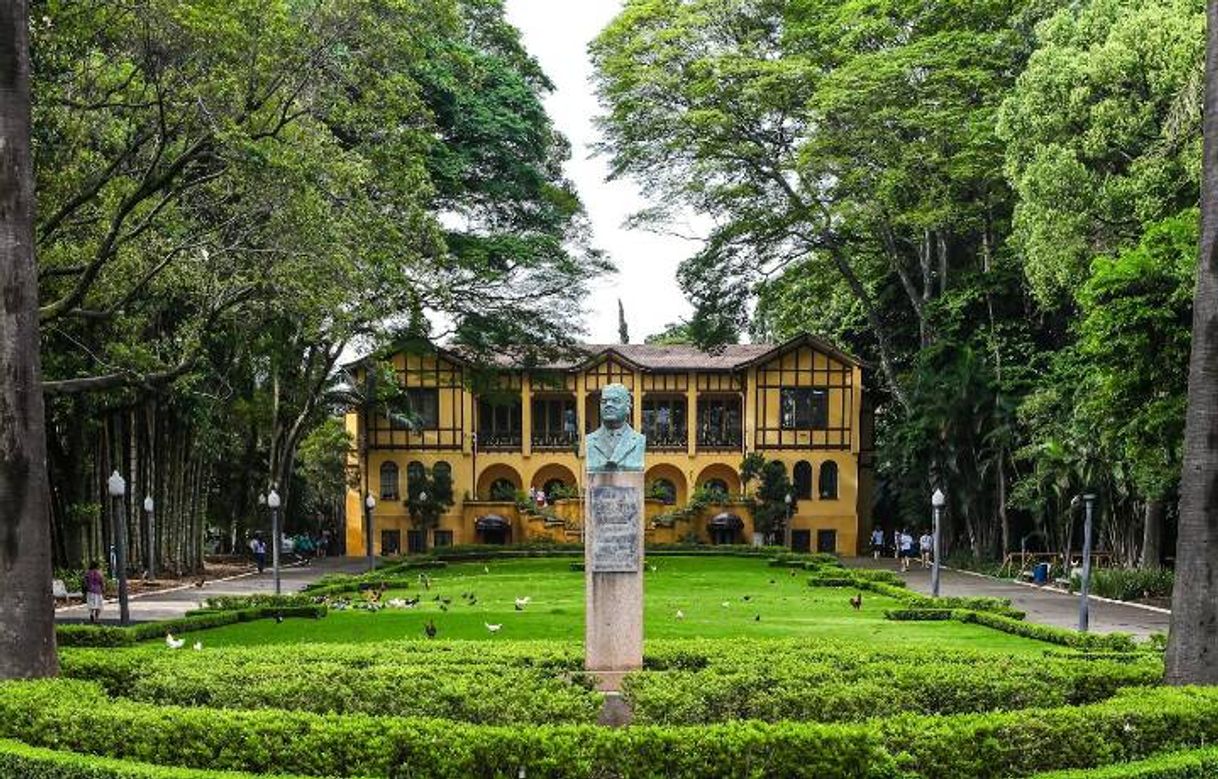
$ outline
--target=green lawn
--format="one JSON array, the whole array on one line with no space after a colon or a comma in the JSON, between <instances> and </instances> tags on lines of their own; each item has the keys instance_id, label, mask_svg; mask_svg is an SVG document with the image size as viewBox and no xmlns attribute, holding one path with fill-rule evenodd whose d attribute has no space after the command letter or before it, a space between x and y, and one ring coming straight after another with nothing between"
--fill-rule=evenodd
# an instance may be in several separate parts
<instances>
[{"instance_id":1,"label":"green lawn","mask_svg":"<svg viewBox=\"0 0 1218 779\"><path fill-rule=\"evenodd\" d=\"M852 591L808 587L806 573L768 567L763 560L751 558L661 557L652 561L657 570L646 573L645 636L652 638L773 638L802 636L863 641L874 644L932 645L1014 652L1042 652L1047 645L982 627L954 622L893 622L883 619L883 610L901 605L893 600L864 592L862 609L856 612L849 603ZM454 564L445 569L431 572L431 588L388 592L385 598L421 596L422 602L416 609L388 609L374 613L363 611L333 611L323 620L290 619L280 623L268 620L237 624L190 635L209 647L308 642L367 642L422 637L424 624L433 619L440 638L503 641L545 639L577 641L583 637L584 573L569 570L569 559L533 559ZM517 597L532 599L523 611L515 611L514 602ZM474 593L478 602L470 606L461 594ZM484 625L503 625L499 633L491 634ZM444 612L437 597L451 600Z\"/></svg>"}]
</instances>

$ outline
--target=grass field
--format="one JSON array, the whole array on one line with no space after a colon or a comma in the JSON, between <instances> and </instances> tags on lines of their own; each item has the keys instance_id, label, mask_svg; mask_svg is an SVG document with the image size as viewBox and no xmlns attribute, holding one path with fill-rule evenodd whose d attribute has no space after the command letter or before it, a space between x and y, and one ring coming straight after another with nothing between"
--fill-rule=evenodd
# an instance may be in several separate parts
<instances>
[{"instance_id":1,"label":"grass field","mask_svg":"<svg viewBox=\"0 0 1218 779\"><path fill-rule=\"evenodd\" d=\"M807 586L805 573L768 567L763 560L752 558L665 557L654 560L655 570L646 572L645 635L650 638L777 638L806 636L909 646L945 646L1013 652L1043 652L1044 644L982 627L951 622L894 622L883 619L883 610L901 605L893 600L865 592L862 609L855 611L848 601L855 592ZM569 559L533 559L455 564L430 573L431 589L391 590L384 599L421 597L420 605L413 609L386 609L375 613L359 610L333 611L323 620L288 619L281 623L267 620L237 624L191 635L213 647L306 642L368 642L422 637L424 625L433 620L440 639L481 639L499 641L547 639L578 641L583 637L584 573L569 570ZM515 609L515 598L531 598L522 612ZM503 627L494 635L485 627L487 623ZM477 598L472 606L463 595L471 593Z\"/></svg>"}]
</instances>

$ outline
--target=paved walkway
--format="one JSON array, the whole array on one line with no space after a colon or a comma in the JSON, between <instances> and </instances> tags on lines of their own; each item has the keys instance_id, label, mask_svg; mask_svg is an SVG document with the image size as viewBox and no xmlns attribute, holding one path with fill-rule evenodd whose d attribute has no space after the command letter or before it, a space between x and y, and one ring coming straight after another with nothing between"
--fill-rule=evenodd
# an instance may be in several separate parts
<instances>
[{"instance_id":1,"label":"paved walkway","mask_svg":"<svg viewBox=\"0 0 1218 779\"><path fill-rule=\"evenodd\" d=\"M133 596L128 601L133 623L176 618L191 610L202 607L205 598L224 595L270 594L274 590L272 574L269 566L263 574L253 572L228 578L206 581L201 588L191 584L181 587ZM333 557L314 561L310 565L281 567L281 592L286 594L296 592L324 575L334 573L356 573L364 571L366 564L364 558ZM81 604L56 610L57 621L67 623L87 621L88 610ZM102 620L108 624L117 624L119 607L116 599L106 601Z\"/></svg>"},{"instance_id":2,"label":"paved walkway","mask_svg":"<svg viewBox=\"0 0 1218 779\"><path fill-rule=\"evenodd\" d=\"M1009 599L1015 608L1025 611L1030 622L1074 629L1078 626L1079 597L1056 589L1022 584L967 572L943 569L941 573L940 591L943 596L989 596ZM1170 613L1117 602L1101 601L1091 598L1089 606L1089 625L1092 632L1125 632L1143 638L1153 633L1166 633L1170 622ZM930 571L914 562L909 572L903 575L911 589L930 594ZM899 565L890 556L877 562L870 557L847 561L848 565L862 568L881 569L899 572Z\"/></svg>"}]
</instances>

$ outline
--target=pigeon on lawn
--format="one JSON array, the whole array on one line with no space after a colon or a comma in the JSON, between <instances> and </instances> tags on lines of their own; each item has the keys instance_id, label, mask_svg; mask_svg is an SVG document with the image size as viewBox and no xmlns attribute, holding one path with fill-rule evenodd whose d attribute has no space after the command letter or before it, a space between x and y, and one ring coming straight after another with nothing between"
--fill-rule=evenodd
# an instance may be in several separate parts
<instances>
[{"instance_id":1,"label":"pigeon on lawn","mask_svg":"<svg viewBox=\"0 0 1218 779\"><path fill-rule=\"evenodd\" d=\"M424 628L424 632L429 639L434 639L437 633L436 627L433 621L430 620Z\"/></svg>"}]
</instances>

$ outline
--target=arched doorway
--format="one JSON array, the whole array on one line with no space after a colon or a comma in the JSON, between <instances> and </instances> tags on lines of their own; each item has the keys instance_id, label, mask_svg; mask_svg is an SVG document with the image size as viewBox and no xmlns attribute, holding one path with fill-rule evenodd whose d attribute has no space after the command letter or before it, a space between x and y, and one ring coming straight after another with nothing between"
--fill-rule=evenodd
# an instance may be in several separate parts
<instances>
[{"instance_id":1,"label":"arched doorway","mask_svg":"<svg viewBox=\"0 0 1218 779\"><path fill-rule=\"evenodd\" d=\"M653 466L646 471L645 477L646 493L648 497L659 498L669 505L685 505L688 500L685 475L678 468L670 464L662 463Z\"/></svg>"},{"instance_id":2,"label":"arched doorway","mask_svg":"<svg viewBox=\"0 0 1218 779\"><path fill-rule=\"evenodd\" d=\"M698 487L711 486L722 489L728 497L738 495L741 491L741 482L738 474L731 466L721 463L715 463L704 468L699 474L695 482Z\"/></svg>"},{"instance_id":3,"label":"arched doorway","mask_svg":"<svg viewBox=\"0 0 1218 779\"><path fill-rule=\"evenodd\" d=\"M519 473L509 465L497 463L489 466L482 470L478 477L477 488L477 498L483 500L503 500L514 501L517 492L523 489L523 481Z\"/></svg>"},{"instance_id":4,"label":"arched doorway","mask_svg":"<svg viewBox=\"0 0 1218 779\"><path fill-rule=\"evenodd\" d=\"M552 463L543 466L534 473L531 482L532 489L540 489L546 494L547 500L551 502L555 499L576 494L578 483L574 473L564 465Z\"/></svg>"}]
</instances>

